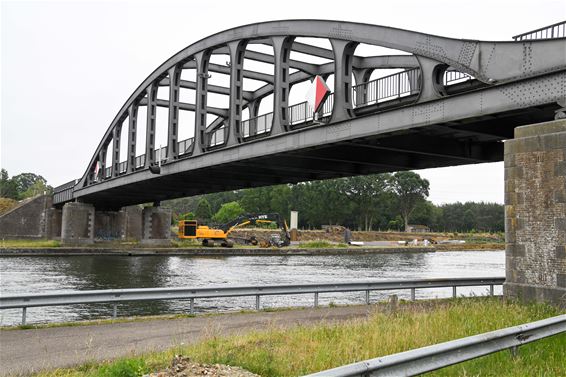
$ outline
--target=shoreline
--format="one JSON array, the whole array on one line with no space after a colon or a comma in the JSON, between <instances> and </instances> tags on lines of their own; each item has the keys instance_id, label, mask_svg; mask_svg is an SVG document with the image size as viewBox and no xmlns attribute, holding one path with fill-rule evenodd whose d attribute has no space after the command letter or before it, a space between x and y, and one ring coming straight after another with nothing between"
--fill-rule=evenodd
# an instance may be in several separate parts
<instances>
[{"instance_id":1,"label":"shoreline","mask_svg":"<svg viewBox=\"0 0 566 377\"><path fill-rule=\"evenodd\" d=\"M41 248L10 248L0 249L0 257L39 256L88 256L92 255L105 256L220 256L224 257L231 256L287 256L298 255L307 256L330 255L354 255L377 254L410 253L425 253L436 252L435 248L431 247L367 247L345 248L315 248L311 249L291 248L274 249L234 248L173 248L169 247L141 248L134 248L130 249L120 248L84 247L45 247Z\"/></svg>"},{"instance_id":2,"label":"shoreline","mask_svg":"<svg viewBox=\"0 0 566 377\"><path fill-rule=\"evenodd\" d=\"M6 248L0 249L0 257L43 256L151 256L218 256L222 257L235 256L291 256L295 255L306 256L339 255L395 254L400 253L428 253L454 251L483 251L504 250L504 244L499 248L492 247L489 250L469 244L470 248L465 249L457 248L453 250L443 247L432 246L426 247L360 247L338 248L283 248L279 249L269 248L265 249L257 248L177 248L167 247L141 248L91 247L72 247Z\"/></svg>"}]
</instances>

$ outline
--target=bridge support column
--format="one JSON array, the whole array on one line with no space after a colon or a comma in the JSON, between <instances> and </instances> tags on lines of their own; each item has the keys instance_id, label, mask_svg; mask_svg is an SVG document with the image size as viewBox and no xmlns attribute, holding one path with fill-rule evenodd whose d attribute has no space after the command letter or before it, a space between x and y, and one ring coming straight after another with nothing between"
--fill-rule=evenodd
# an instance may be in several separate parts
<instances>
[{"instance_id":1,"label":"bridge support column","mask_svg":"<svg viewBox=\"0 0 566 377\"><path fill-rule=\"evenodd\" d=\"M566 119L516 128L515 139L505 142L505 188L506 244L506 281L504 287L504 293L506 297L528 301L547 302L566 308Z\"/></svg>"},{"instance_id":2,"label":"bridge support column","mask_svg":"<svg viewBox=\"0 0 566 377\"><path fill-rule=\"evenodd\" d=\"M143 234L142 243L150 245L169 245L171 233L170 229L172 212L170 209L158 207L144 207L142 215L142 230Z\"/></svg>"},{"instance_id":3,"label":"bridge support column","mask_svg":"<svg viewBox=\"0 0 566 377\"><path fill-rule=\"evenodd\" d=\"M73 202L64 204L62 212L61 242L68 245L85 244L89 244L94 243L94 222L95 210L92 204Z\"/></svg>"},{"instance_id":4,"label":"bridge support column","mask_svg":"<svg viewBox=\"0 0 566 377\"><path fill-rule=\"evenodd\" d=\"M136 240L138 241L142 239L142 211L141 207L135 206L130 206L128 207L124 207L118 211L96 211L95 216L95 238L103 240Z\"/></svg>"}]
</instances>

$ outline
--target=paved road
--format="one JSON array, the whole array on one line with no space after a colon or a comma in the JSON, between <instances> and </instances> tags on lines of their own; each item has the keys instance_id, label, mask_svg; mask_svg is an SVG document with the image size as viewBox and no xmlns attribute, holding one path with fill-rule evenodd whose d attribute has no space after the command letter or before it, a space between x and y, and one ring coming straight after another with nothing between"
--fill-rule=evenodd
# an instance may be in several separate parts
<instances>
[{"instance_id":1,"label":"paved road","mask_svg":"<svg viewBox=\"0 0 566 377\"><path fill-rule=\"evenodd\" d=\"M23 330L8 330L0 331L0 375L28 374L47 369L77 365L90 361L98 361L150 351L161 350L184 344L188 344L214 334L229 335L242 334L249 331L279 326L287 327L299 324L312 324L324 321L336 321L367 316L372 310L372 306L350 306L346 307L309 309L275 312L264 312L245 314L225 314L212 316L176 319L159 319L125 323Z\"/></svg>"}]
</instances>

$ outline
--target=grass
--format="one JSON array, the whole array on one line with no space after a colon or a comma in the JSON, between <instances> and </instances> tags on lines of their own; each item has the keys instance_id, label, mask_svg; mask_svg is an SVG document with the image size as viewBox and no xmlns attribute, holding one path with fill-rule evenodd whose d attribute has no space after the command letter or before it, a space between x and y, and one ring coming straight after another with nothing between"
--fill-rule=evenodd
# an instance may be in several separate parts
<instances>
[{"instance_id":1,"label":"grass","mask_svg":"<svg viewBox=\"0 0 566 377\"><path fill-rule=\"evenodd\" d=\"M376 311L367 319L310 326L299 326L288 329L274 327L267 331L258 331L239 336L225 337L211 330L206 340L193 345L177 347L165 352L158 352L102 364L90 363L74 369L61 369L42 374L46 376L133 376L163 369L168 365L175 354L187 355L197 362L227 364L242 367L263 376L295 376L314 372L366 359L395 353L541 319L560 314L558 309L544 305L524 305L495 298L457 299L442 305L401 305L396 313ZM566 353L566 333L553 337L522 346L515 358L505 351L463 363L433 373L437 376L566 376L566 365L563 358Z\"/></svg>"},{"instance_id":2,"label":"grass","mask_svg":"<svg viewBox=\"0 0 566 377\"><path fill-rule=\"evenodd\" d=\"M8 240L0 240L0 248L31 248L60 247L61 245L60 241L55 240L37 239L23 240L12 239Z\"/></svg>"},{"instance_id":3,"label":"grass","mask_svg":"<svg viewBox=\"0 0 566 377\"><path fill-rule=\"evenodd\" d=\"M334 248L345 248L349 246L343 243L335 243L323 240L313 240L315 241L311 241L300 243L299 246L301 248L312 249L325 248L323 249Z\"/></svg>"}]
</instances>

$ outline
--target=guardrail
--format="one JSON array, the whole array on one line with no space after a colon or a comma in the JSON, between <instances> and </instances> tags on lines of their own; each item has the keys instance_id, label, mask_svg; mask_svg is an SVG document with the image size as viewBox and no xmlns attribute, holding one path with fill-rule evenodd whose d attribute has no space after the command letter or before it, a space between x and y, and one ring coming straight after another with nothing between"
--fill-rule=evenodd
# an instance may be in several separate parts
<instances>
[{"instance_id":1,"label":"guardrail","mask_svg":"<svg viewBox=\"0 0 566 377\"><path fill-rule=\"evenodd\" d=\"M407 70L390 75L374 80L356 85L353 88L354 107L367 106L373 104L397 99L401 97L418 93L420 90L420 81L419 79L420 71L419 67L413 69Z\"/></svg>"},{"instance_id":2,"label":"guardrail","mask_svg":"<svg viewBox=\"0 0 566 377\"><path fill-rule=\"evenodd\" d=\"M514 354L519 346L547 337L566 332L566 314L555 317L459 339L391 355L372 359L347 365L308 375L303 377L359 377L382 376L413 376L443 368L455 364L507 349L511 349Z\"/></svg>"},{"instance_id":3,"label":"guardrail","mask_svg":"<svg viewBox=\"0 0 566 377\"><path fill-rule=\"evenodd\" d=\"M545 39L558 38L562 38L566 37L566 20L558 23L520 34L512 37L515 41L532 40Z\"/></svg>"},{"instance_id":4,"label":"guardrail","mask_svg":"<svg viewBox=\"0 0 566 377\"><path fill-rule=\"evenodd\" d=\"M265 114L252 118L245 120L241 122L241 130L242 137L246 138L264 134L270 131L272 126L273 118L273 112Z\"/></svg>"},{"instance_id":5,"label":"guardrail","mask_svg":"<svg viewBox=\"0 0 566 377\"><path fill-rule=\"evenodd\" d=\"M457 293L457 287L472 286L490 286L490 295L494 295L494 285L503 285L505 277L481 277L479 278L451 278L406 280L367 281L340 283L305 284L232 287L196 287L129 289L81 291L74 292L7 296L0 297L0 309L22 308L22 325L26 324L26 308L31 307L54 306L76 304L113 303L113 317L117 316L116 302L183 299L190 299L190 314L194 314L194 301L198 298L210 298L233 297L255 296L256 301L255 306L256 310L260 310L260 297L268 295L281 295L314 294L314 307L318 306L319 293L342 292L365 292L365 303L370 304L370 291L387 290L410 289L411 295L411 300L415 300L416 289L452 287L453 298Z\"/></svg>"}]
</instances>

